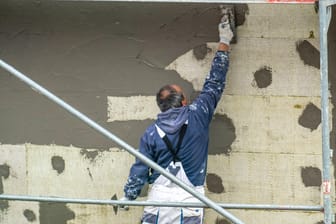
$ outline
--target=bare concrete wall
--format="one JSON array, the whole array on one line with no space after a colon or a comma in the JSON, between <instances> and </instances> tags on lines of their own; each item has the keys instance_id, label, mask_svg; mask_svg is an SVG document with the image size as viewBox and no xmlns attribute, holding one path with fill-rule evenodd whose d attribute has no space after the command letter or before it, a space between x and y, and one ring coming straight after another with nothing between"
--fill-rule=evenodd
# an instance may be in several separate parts
<instances>
[{"instance_id":1,"label":"bare concrete wall","mask_svg":"<svg viewBox=\"0 0 336 224\"><path fill-rule=\"evenodd\" d=\"M184 87L191 99L195 97L209 69L218 38L216 29L220 16L215 4L83 3L78 2L0 1L0 57L5 60L135 147L145 127L154 120L157 112L153 98L158 88L167 83L179 83ZM212 123L209 162L207 181L207 195L216 201L228 203L320 204L321 166L321 146L318 31L318 17L313 6L275 5L259 5L236 5L239 13L238 43L232 46L231 63L226 90ZM2 70L0 76L0 143L0 193L107 199L122 196L122 187L128 175L128 169L134 159L121 149ZM87 206L83 205L9 202L1 201L0 206L0 219L2 223L137 223L141 215L141 208L132 208L128 213L114 210L109 206ZM247 223L319 223L323 218L321 213L242 211L231 211ZM329 33L331 92L333 100L333 91L335 32L333 19ZM206 223L228 223L214 211L206 210ZM147 195L145 190L140 200L144 200ZM334 103L332 99L330 106L332 112Z\"/></svg>"}]
</instances>

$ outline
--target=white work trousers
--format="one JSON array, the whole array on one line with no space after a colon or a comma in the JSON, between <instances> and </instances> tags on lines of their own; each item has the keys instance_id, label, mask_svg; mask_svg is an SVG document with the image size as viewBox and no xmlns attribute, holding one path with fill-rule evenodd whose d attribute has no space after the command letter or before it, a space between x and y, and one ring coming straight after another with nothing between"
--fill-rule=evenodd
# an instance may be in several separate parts
<instances>
[{"instance_id":1,"label":"white work trousers","mask_svg":"<svg viewBox=\"0 0 336 224\"><path fill-rule=\"evenodd\" d=\"M159 207L147 206L144 208L144 212L142 220L142 224L203 224L203 208L189 208L167 207ZM170 202L200 202L199 200L178 186L162 175L160 175L153 185L149 192L147 201ZM204 195L204 187L202 186L195 187L191 184L186 175L183 168L181 162L176 162L175 165L172 161L166 170L173 174L185 183L193 188L200 193Z\"/></svg>"}]
</instances>

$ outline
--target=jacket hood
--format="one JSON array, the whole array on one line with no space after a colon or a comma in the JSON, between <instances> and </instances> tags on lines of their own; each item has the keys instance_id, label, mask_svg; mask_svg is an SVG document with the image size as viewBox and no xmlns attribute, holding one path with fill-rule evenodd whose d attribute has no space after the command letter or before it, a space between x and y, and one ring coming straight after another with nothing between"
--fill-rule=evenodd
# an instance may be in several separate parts
<instances>
[{"instance_id":1,"label":"jacket hood","mask_svg":"<svg viewBox=\"0 0 336 224\"><path fill-rule=\"evenodd\" d=\"M188 106L184 106L177 108L173 108L159 114L158 114L156 123L164 132L168 134L172 134L179 130L188 118Z\"/></svg>"}]
</instances>

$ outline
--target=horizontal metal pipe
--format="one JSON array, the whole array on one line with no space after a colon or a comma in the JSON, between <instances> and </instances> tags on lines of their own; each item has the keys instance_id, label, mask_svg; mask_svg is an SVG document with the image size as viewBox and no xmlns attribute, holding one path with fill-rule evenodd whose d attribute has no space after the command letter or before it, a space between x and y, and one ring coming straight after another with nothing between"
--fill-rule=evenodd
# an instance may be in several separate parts
<instances>
[{"instance_id":1,"label":"horizontal metal pipe","mask_svg":"<svg viewBox=\"0 0 336 224\"><path fill-rule=\"evenodd\" d=\"M264 3L269 3L274 4L272 3L279 4L314 4L316 0L58 0L61 1L70 1L85 2L89 1L102 2L141 2L162 3L219 3L224 4L222 3L229 4L234 4L243 3L248 4L261 3L266 4Z\"/></svg>"},{"instance_id":2,"label":"horizontal metal pipe","mask_svg":"<svg viewBox=\"0 0 336 224\"><path fill-rule=\"evenodd\" d=\"M174 202L167 202L145 201L131 201L109 200L87 199L59 198L60 197L50 197L32 196L12 195L8 195L2 194L0 196L0 200L8 200L25 201L48 202L62 203L85 204L108 205L146 206L167 207L191 207L199 208L201 207L208 208L210 207L202 203L196 203ZM257 204L231 204L217 203L220 207L228 209L240 209L263 210L285 210L308 211L323 211L323 207L321 206L292 205L279 205Z\"/></svg>"}]
</instances>

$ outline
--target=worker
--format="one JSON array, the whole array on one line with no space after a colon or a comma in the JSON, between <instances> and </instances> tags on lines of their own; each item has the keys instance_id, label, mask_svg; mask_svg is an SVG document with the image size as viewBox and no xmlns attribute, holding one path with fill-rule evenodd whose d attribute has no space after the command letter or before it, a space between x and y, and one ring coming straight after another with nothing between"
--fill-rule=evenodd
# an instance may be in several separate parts
<instances>
[{"instance_id":1,"label":"worker","mask_svg":"<svg viewBox=\"0 0 336 224\"><path fill-rule=\"evenodd\" d=\"M209 131L209 126L216 107L222 95L225 85L226 76L229 64L229 47L233 34L228 20L221 21L218 27L220 39L216 54L213 60L210 73L207 76L202 90L198 97L189 105L187 105L187 98L181 87L175 84L163 86L158 92L156 96L157 104L161 111L158 115L156 122L147 128L140 141L139 149L142 154L168 171L189 186L198 192L204 195L204 186L206 175L208 153ZM158 172L154 170L138 159L137 159L130 169L130 173L124 188L125 197L120 200L135 200L140 194L144 184L148 183L152 185L148 193L147 201L170 202L199 202L199 200ZM149 206L145 206L141 224L191 224L203 224L203 208L195 208L157 207Z\"/></svg>"}]
</instances>

